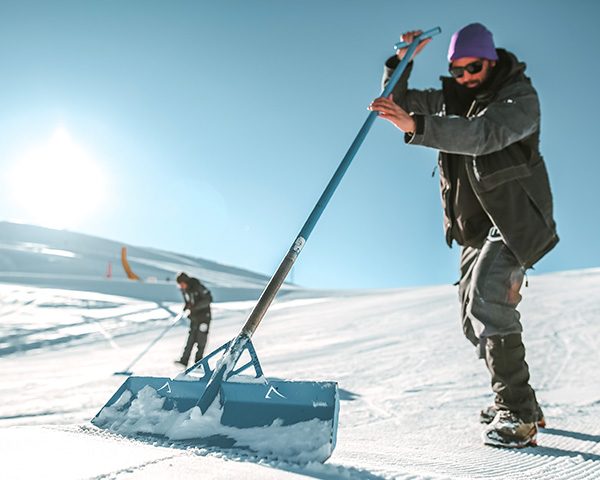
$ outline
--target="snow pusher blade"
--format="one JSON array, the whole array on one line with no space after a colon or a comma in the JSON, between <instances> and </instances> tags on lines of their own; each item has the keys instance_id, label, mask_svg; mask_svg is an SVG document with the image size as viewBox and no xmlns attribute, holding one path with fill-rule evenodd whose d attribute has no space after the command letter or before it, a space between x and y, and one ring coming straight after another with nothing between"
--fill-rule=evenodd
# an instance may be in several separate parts
<instances>
[{"instance_id":1,"label":"snow pusher blade","mask_svg":"<svg viewBox=\"0 0 600 480\"><path fill-rule=\"evenodd\" d=\"M251 359L241 367L232 369L219 386L218 400L203 414L198 404L214 371L209 362L230 347L231 341L220 347L174 379L157 377L130 376L91 421L96 426L129 436L155 436L192 445L244 449L262 456L294 461L325 461L332 454L336 441L339 406L338 386L336 382L309 382L265 379L263 372L252 343L248 340L243 347ZM253 367L253 375L242 374Z\"/></svg>"}]
</instances>

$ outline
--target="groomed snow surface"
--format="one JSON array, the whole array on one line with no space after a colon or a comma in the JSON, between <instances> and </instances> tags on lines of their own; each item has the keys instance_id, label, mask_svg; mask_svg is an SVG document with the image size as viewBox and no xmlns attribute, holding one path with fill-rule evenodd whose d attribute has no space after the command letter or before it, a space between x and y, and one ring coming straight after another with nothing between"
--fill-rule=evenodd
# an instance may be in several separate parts
<instances>
[{"instance_id":1,"label":"groomed snow surface","mask_svg":"<svg viewBox=\"0 0 600 480\"><path fill-rule=\"evenodd\" d=\"M52 289L13 281L0 284L0 479L51 479L246 478L269 479L297 478L504 479L600 479L600 269L530 277L521 308L532 381L547 416L548 428L539 432L538 447L519 450L496 449L482 445L478 411L491 402L488 373L460 332L455 286L353 293L290 292L272 307L253 340L267 377L339 382L341 402L337 447L328 462L293 463L258 457L247 452L191 447L184 442L147 437L131 438L96 428L89 422L125 379L111 373L122 370L170 322L180 305L164 301L152 302L126 289L119 295L75 290L73 286ZM174 377L180 372L172 362L180 355L187 331L183 322L168 333L135 368L135 374ZM234 338L254 303L250 301L225 301L214 304L209 351ZM51 250L58 247L48 240L46 247ZM10 257L12 250L6 246L3 253Z\"/></svg>"}]
</instances>

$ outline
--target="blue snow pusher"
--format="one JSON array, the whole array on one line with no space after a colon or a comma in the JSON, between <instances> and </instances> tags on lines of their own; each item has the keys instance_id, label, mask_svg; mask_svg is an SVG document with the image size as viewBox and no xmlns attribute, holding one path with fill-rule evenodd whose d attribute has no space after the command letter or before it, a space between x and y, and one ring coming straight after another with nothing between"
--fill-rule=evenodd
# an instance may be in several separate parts
<instances>
[{"instance_id":1,"label":"blue snow pusher","mask_svg":"<svg viewBox=\"0 0 600 480\"><path fill-rule=\"evenodd\" d=\"M130 376L91 422L95 425L123 434L143 434L163 436L171 440L196 441L200 444L248 449L266 456L296 461L325 461L332 453L336 443L339 407L338 387L336 382L301 382L278 380L267 380L263 375L251 338L270 306L378 115L374 110L368 116L301 230L253 309L238 336L203 359L174 379ZM419 43L441 32L439 27L420 34L409 44L396 44L396 48L408 48L380 96L388 97L408 64ZM249 368L254 368L254 375L243 375Z\"/></svg>"},{"instance_id":2,"label":"blue snow pusher","mask_svg":"<svg viewBox=\"0 0 600 480\"><path fill-rule=\"evenodd\" d=\"M335 449L338 422L339 402L337 382L315 382L266 379L251 341L247 341L243 349L248 358L241 367L232 369L219 385L216 422L199 425L197 434L178 435L176 429L174 435L156 423L164 422L169 423L169 418L158 418L154 424L148 418L156 415L156 406L148 402L136 405L142 391L151 390L155 400L159 399L159 408L175 419L177 416L190 417L189 413L195 409L200 412L200 401L215 370L211 364L230 347L231 342L224 344L175 378L134 376L129 377L92 420L93 425L126 434L148 435L180 440L189 445L208 446L222 448L239 447L271 456L294 460L299 452L265 446L270 443L287 442L293 433L284 427L295 426L298 434L310 434L312 438L301 448L316 451L309 459L325 461Z\"/></svg>"}]
</instances>

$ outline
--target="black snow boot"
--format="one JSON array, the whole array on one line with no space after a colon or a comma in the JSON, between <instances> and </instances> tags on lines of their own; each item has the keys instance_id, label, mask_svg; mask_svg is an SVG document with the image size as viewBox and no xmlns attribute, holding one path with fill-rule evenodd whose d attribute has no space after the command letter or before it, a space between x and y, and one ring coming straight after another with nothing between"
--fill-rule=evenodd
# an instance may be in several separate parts
<instances>
[{"instance_id":1,"label":"black snow boot","mask_svg":"<svg viewBox=\"0 0 600 480\"><path fill-rule=\"evenodd\" d=\"M484 431L482 436L485 444L498 447L511 448L520 448L537 445L537 426L535 422L525 422L512 412L505 410L499 410L494 419Z\"/></svg>"},{"instance_id":2,"label":"black snow boot","mask_svg":"<svg viewBox=\"0 0 600 480\"><path fill-rule=\"evenodd\" d=\"M521 447L535 444L535 436L537 432L537 423L540 419L538 411L539 407L533 390L529 384L529 370L525 358L525 348L522 342L521 334L512 334L505 336L496 336L488 337L485 344L486 356L486 364L490 372L492 388L495 393L495 408L497 412L494 419L484 433L484 440L486 444L509 447Z\"/></svg>"}]
</instances>

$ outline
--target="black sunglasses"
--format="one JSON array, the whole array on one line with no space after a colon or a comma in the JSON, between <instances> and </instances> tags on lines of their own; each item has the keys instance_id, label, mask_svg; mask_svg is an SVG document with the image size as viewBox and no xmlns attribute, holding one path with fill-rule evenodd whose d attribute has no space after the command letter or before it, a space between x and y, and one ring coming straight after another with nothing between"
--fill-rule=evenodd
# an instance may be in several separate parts
<instances>
[{"instance_id":1,"label":"black sunglasses","mask_svg":"<svg viewBox=\"0 0 600 480\"><path fill-rule=\"evenodd\" d=\"M466 65L462 67L456 67L451 64L449 66L449 73L455 78L461 78L464 74L465 69L469 74L475 74L480 72L483 68L483 63L481 60L477 60Z\"/></svg>"}]
</instances>

